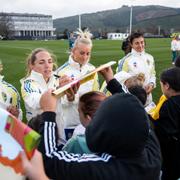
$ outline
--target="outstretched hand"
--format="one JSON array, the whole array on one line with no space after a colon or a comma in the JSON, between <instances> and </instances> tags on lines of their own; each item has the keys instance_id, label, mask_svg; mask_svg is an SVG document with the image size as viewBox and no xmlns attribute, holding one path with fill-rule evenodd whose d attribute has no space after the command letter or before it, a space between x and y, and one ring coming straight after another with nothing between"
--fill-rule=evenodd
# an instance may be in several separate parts
<instances>
[{"instance_id":1,"label":"outstretched hand","mask_svg":"<svg viewBox=\"0 0 180 180\"><path fill-rule=\"evenodd\" d=\"M43 93L40 100L40 106L44 112L47 111L55 112L56 110L57 103L57 99L56 97L52 95L52 91L54 90L50 89L49 90Z\"/></svg>"},{"instance_id":2,"label":"outstretched hand","mask_svg":"<svg viewBox=\"0 0 180 180\"><path fill-rule=\"evenodd\" d=\"M103 69L100 71L99 72L103 77L105 79L106 83L107 83L114 78L113 73L113 71L111 67L106 67L108 68Z\"/></svg>"}]
</instances>

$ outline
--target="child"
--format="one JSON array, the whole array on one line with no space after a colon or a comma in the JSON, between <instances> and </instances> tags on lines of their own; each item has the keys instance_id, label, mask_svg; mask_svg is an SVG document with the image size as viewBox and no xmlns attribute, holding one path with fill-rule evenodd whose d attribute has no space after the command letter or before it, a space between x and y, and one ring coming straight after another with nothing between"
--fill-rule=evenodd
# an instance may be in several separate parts
<instances>
[{"instance_id":1,"label":"child","mask_svg":"<svg viewBox=\"0 0 180 180\"><path fill-rule=\"evenodd\" d=\"M86 128L86 138L88 146L92 152L96 152L96 154L83 154L83 155L68 153L64 151L59 151L58 146L56 143L57 138L54 134L56 125L55 118L56 114L55 114L57 99L51 95L51 92L44 94L41 100L41 106L45 112L42 114L44 122L41 126L41 134L42 136L39 149L42 153L46 172L48 177L45 174L43 169L41 156L36 152L30 163L25 156L22 156L24 170L26 175L31 179L37 179L41 180L52 179L56 179L71 180L75 179L82 180L86 179L87 180L107 180L111 179L116 180L122 179L155 180L159 180L160 166L160 151L158 143L152 129L150 129L148 118L146 113L141 103L132 95L123 93L121 94L116 94L103 101L93 117L93 119Z\"/></svg>"},{"instance_id":2,"label":"child","mask_svg":"<svg viewBox=\"0 0 180 180\"><path fill-rule=\"evenodd\" d=\"M123 75L119 73L115 74L114 77L111 78L115 78L119 83L121 83L123 91L126 91L124 92L128 91L128 89L132 86L142 86L143 88L143 84L145 79L144 78L144 74L142 73L137 74L139 75L130 76L128 73L124 72L123 71ZM106 84L107 86L107 82L105 81L104 81L102 86L101 89L102 92L106 93L107 96L110 96L111 94L107 89ZM109 76L109 75L110 74L106 75ZM113 75L113 72L112 73Z\"/></svg>"},{"instance_id":3,"label":"child","mask_svg":"<svg viewBox=\"0 0 180 180\"><path fill-rule=\"evenodd\" d=\"M113 72L111 68L111 66L100 71L100 73L103 77L104 78L107 85L105 88L112 94L119 93L124 93L122 92L130 93L137 97L141 102L143 106L145 105L147 98L147 94L145 90L142 86L143 84L144 78L143 74L140 74L136 76L133 76L127 79L124 84L126 85L124 86L123 84L122 86L118 79L122 77L115 77L113 76Z\"/></svg>"},{"instance_id":4,"label":"child","mask_svg":"<svg viewBox=\"0 0 180 180\"><path fill-rule=\"evenodd\" d=\"M180 68L176 67L163 71L160 77L160 82L162 91L165 96L166 96L167 100L163 103L161 109L160 107L159 117L156 122L154 120L155 131L159 140L161 147L163 161L162 168L162 180L177 180L180 176L180 80Z\"/></svg>"},{"instance_id":5,"label":"child","mask_svg":"<svg viewBox=\"0 0 180 180\"><path fill-rule=\"evenodd\" d=\"M106 95L103 93L96 91L92 91L87 93L86 93L80 97L78 108L80 119L82 125L85 129L87 127L95 113L98 108L103 100L106 98ZM63 148L63 150L68 152L69 153L76 153L81 154L85 153L89 154L92 153L87 146L85 136L85 134L81 134L74 136L70 139L68 141Z\"/></svg>"},{"instance_id":6,"label":"child","mask_svg":"<svg viewBox=\"0 0 180 180\"><path fill-rule=\"evenodd\" d=\"M167 99L165 95L162 95L159 100L159 102L158 102L156 107L152 110L150 114L153 120L157 120L159 117L159 112L161 108L161 107L163 104ZM180 57L179 55L176 59L175 63L175 67L179 67L180 69Z\"/></svg>"}]
</instances>

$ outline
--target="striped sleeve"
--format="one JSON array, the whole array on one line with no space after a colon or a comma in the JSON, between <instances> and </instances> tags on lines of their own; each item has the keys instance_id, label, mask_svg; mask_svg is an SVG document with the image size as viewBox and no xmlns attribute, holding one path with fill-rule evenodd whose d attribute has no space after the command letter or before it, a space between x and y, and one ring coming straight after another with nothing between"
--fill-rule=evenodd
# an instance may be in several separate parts
<instances>
[{"instance_id":1,"label":"striped sleeve","mask_svg":"<svg viewBox=\"0 0 180 180\"><path fill-rule=\"evenodd\" d=\"M23 82L21 87L21 91L22 97L25 103L26 104L33 109L35 109L40 108L40 104L39 103L42 93L40 89L41 88L38 88L36 84L31 80L27 80Z\"/></svg>"},{"instance_id":2,"label":"striped sleeve","mask_svg":"<svg viewBox=\"0 0 180 180\"><path fill-rule=\"evenodd\" d=\"M55 118L56 116L54 112L44 112L42 115L44 122L42 126L41 124L41 132L40 132L42 136L40 144L39 149L46 157L47 158L51 158L51 159L55 158L59 160L62 160L66 162L80 162L97 161L101 161L108 162L111 157L112 156L105 153L104 153L100 155L92 154L82 154L84 155L69 153L65 151L61 151L63 145L64 145L62 141L61 140L59 144L57 132L57 126L55 122Z\"/></svg>"}]
</instances>

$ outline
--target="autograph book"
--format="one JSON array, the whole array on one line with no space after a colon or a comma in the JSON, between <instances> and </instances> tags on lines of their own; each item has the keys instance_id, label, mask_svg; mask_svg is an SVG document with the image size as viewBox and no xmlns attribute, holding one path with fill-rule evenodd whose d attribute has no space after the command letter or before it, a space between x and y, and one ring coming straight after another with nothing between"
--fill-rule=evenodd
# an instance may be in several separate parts
<instances>
[{"instance_id":1,"label":"autograph book","mask_svg":"<svg viewBox=\"0 0 180 180\"><path fill-rule=\"evenodd\" d=\"M75 84L79 82L80 84L80 85L87 82L88 81L92 80L98 71L102 71L101 70L113 65L117 63L115 61L111 61L107 63L99 66L99 67L96 68L92 71L71 82L67 84L62 87L58 88L57 90L53 91L53 95L58 96L56 97L60 97L64 95L64 92L70 88Z\"/></svg>"}]
</instances>

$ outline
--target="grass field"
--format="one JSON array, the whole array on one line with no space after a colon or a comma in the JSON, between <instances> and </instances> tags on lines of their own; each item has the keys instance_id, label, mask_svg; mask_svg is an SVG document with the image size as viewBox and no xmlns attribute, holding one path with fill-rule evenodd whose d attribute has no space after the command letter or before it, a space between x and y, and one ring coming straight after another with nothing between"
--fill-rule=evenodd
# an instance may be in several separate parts
<instances>
[{"instance_id":1,"label":"grass field","mask_svg":"<svg viewBox=\"0 0 180 180\"><path fill-rule=\"evenodd\" d=\"M20 91L20 83L19 81L25 74L26 65L25 60L27 56L34 48L41 47L47 48L47 49L52 51L57 57L58 65L61 65L67 60L68 56L67 50L68 50L68 40L57 40L55 41L0 41L0 59L2 60L4 67L3 73L5 77L5 80L12 84ZM162 70L168 67L172 67L171 62L170 39L166 39L162 38L163 39L146 39L146 51L154 56L156 68L157 78L157 88L153 91L153 97L155 102L157 101L161 93L159 85L159 75ZM121 45L121 41L105 40L94 40L93 43L94 44L92 54L91 63L97 66L111 60L119 61L118 60L123 57L123 53L120 49Z\"/></svg>"}]
</instances>

